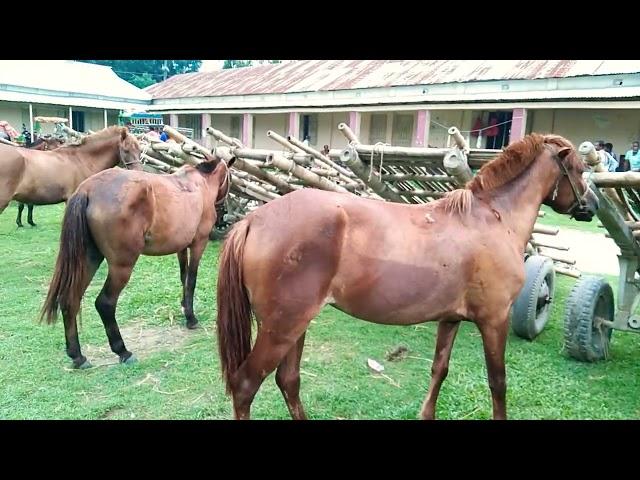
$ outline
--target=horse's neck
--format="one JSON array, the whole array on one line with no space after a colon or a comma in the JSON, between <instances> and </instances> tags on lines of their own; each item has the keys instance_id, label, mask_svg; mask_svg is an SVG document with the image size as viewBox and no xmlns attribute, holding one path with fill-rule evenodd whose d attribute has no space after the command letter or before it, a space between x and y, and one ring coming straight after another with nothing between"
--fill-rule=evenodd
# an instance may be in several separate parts
<instances>
[{"instance_id":1,"label":"horse's neck","mask_svg":"<svg viewBox=\"0 0 640 480\"><path fill-rule=\"evenodd\" d=\"M86 144L78 147L81 159L84 166L90 173L91 175L115 166L119 163L119 156L117 139L112 139L99 142L95 142L95 144Z\"/></svg>"},{"instance_id":2,"label":"horse's neck","mask_svg":"<svg viewBox=\"0 0 640 480\"><path fill-rule=\"evenodd\" d=\"M502 220L514 233L524 247L530 238L541 205L555 184L558 173L551 163L550 158L540 158L533 162L527 170L510 182L496 189L489 194L490 202L499 212Z\"/></svg>"}]
</instances>

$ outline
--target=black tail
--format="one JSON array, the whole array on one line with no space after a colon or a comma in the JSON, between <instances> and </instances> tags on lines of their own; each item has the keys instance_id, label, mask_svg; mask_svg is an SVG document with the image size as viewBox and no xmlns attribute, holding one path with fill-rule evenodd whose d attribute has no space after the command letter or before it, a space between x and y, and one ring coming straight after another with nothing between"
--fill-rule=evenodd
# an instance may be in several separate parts
<instances>
[{"instance_id":1,"label":"black tail","mask_svg":"<svg viewBox=\"0 0 640 480\"><path fill-rule=\"evenodd\" d=\"M78 192L69 199L64 216L60 240L60 248L53 276L44 306L41 313L40 320L46 319L49 324L55 322L59 308L74 317L80 307L80 303L87 283L89 273L88 262L88 247L94 243L87 222L86 212L89 200L86 192Z\"/></svg>"}]
</instances>

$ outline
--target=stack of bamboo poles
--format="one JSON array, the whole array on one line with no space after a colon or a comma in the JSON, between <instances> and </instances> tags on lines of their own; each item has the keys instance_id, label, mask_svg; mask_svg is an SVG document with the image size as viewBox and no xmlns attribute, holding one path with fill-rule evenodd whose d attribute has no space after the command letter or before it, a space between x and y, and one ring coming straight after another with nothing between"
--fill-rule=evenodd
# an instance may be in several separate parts
<instances>
[{"instance_id":1,"label":"stack of bamboo poles","mask_svg":"<svg viewBox=\"0 0 640 480\"><path fill-rule=\"evenodd\" d=\"M471 166L478 167L492 159L499 150L471 150L455 127L449 130L456 146L442 149L397 147L361 144L346 124L340 124L338 128L350 143L345 150L331 150L327 155L306 145L293 136L284 137L271 130L266 135L282 149L272 150L246 148L241 142L210 126L205 131L215 139L216 145L211 151L168 126L164 129L173 141L165 142L143 135L141 139L144 147L143 158L149 166L159 171L169 173L185 163L194 164L203 160L205 154L213 154L227 161L236 158L231 174L231 204L238 203L228 219L235 222L248 212L245 201L252 201L250 209L298 189L306 187L338 192L348 192L365 197L402 203L424 203L441 198L448 192L462 187L474 176ZM565 267L575 264L574 260L546 251L551 250L567 251L567 247L553 244L539 236L558 235L558 229L536 224L533 237L528 246L529 253L538 253L553 259L557 272L577 277L579 273Z\"/></svg>"}]
</instances>

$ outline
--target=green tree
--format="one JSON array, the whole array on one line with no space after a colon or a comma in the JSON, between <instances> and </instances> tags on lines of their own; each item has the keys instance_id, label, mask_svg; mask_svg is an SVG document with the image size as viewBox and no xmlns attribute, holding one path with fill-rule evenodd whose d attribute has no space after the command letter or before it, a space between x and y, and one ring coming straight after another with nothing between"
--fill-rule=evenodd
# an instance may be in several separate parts
<instances>
[{"instance_id":1,"label":"green tree","mask_svg":"<svg viewBox=\"0 0 640 480\"><path fill-rule=\"evenodd\" d=\"M223 65L223 69L241 68L251 66L253 61L249 60L225 60Z\"/></svg>"},{"instance_id":2,"label":"green tree","mask_svg":"<svg viewBox=\"0 0 640 480\"><path fill-rule=\"evenodd\" d=\"M251 66L253 65L253 60L225 60L223 65L223 69L240 68ZM257 60L258 64L262 64L266 63L271 64L277 64L283 62L280 60Z\"/></svg>"},{"instance_id":3,"label":"green tree","mask_svg":"<svg viewBox=\"0 0 640 480\"><path fill-rule=\"evenodd\" d=\"M202 60L81 60L85 62L110 66L119 77L141 88L157 83L174 75L179 74L198 71L202 63Z\"/></svg>"}]
</instances>

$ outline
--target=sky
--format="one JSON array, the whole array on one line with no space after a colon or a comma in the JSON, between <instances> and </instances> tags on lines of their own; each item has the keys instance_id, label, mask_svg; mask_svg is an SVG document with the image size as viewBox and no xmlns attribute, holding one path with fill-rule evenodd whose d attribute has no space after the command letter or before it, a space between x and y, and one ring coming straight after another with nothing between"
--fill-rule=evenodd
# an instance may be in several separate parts
<instances>
[{"instance_id":1,"label":"sky","mask_svg":"<svg viewBox=\"0 0 640 480\"><path fill-rule=\"evenodd\" d=\"M224 65L224 60L202 60L202 64L199 71L209 71L218 70L222 69L223 63Z\"/></svg>"},{"instance_id":2,"label":"sky","mask_svg":"<svg viewBox=\"0 0 640 480\"><path fill-rule=\"evenodd\" d=\"M202 60L202 64L199 71L203 72L204 71L213 71L222 69L223 63L224 65L224 60ZM257 61L256 59L254 62Z\"/></svg>"}]
</instances>

